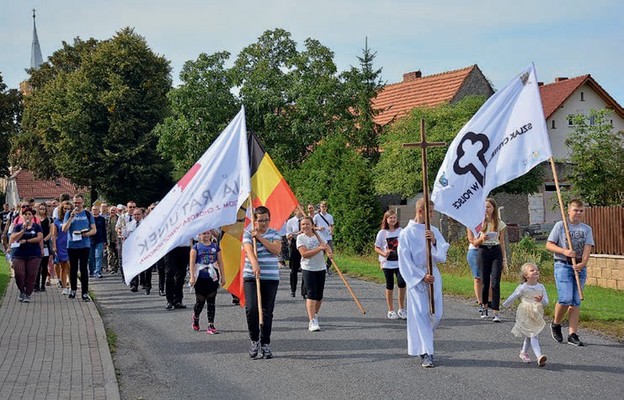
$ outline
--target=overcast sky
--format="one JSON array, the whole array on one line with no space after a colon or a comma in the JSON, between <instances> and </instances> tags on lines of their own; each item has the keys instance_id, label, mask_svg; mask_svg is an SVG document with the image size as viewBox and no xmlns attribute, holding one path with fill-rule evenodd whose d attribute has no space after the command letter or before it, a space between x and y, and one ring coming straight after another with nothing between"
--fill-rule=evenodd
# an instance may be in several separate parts
<instances>
[{"instance_id":1,"label":"overcast sky","mask_svg":"<svg viewBox=\"0 0 624 400\"><path fill-rule=\"evenodd\" d=\"M283 27L301 47L307 37L315 38L333 51L339 72L356 64L367 36L370 48L378 53L374 63L383 69L382 78L388 83L400 82L403 73L419 69L427 75L477 64L498 90L530 63L535 63L539 80L549 83L557 76L571 77L589 73L622 105L624 101L624 4L621 0L469 0L428 1L412 0L317 0L313 1L253 0L118 0L96 1L74 0L0 0L0 70L7 85L13 89L28 76L23 70L29 66L32 37L31 7L37 8L37 28L44 60L61 46L62 41L71 42L74 37L106 39L128 25L144 37L153 50L171 61L174 83L179 83L178 75L184 61L196 58L202 52L230 51L233 59L243 47L254 42L266 30Z\"/></svg>"}]
</instances>

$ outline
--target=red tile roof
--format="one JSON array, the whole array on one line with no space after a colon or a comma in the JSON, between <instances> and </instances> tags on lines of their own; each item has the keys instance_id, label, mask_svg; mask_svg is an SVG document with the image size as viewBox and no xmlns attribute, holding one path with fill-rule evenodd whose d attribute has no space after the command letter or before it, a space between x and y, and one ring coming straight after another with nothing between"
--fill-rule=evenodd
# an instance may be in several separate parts
<instances>
[{"instance_id":1,"label":"red tile roof","mask_svg":"<svg viewBox=\"0 0 624 400\"><path fill-rule=\"evenodd\" d=\"M375 118L375 122L381 125L385 125L403 116L413 109L419 107L427 107L434 106L449 102L455 97L464 82L473 70L478 69L477 64L465 68L422 77L419 76L420 72L404 74L404 80L398 83L386 85L372 102L373 108L379 111Z\"/></svg>"},{"instance_id":2,"label":"red tile roof","mask_svg":"<svg viewBox=\"0 0 624 400\"><path fill-rule=\"evenodd\" d=\"M50 180L46 181L36 179L30 170L20 169L10 178L15 178L19 197L28 199L32 198L37 199L47 199L58 198L61 193L69 193L72 195L80 191L66 178L60 178L56 180Z\"/></svg>"},{"instance_id":3,"label":"red tile roof","mask_svg":"<svg viewBox=\"0 0 624 400\"><path fill-rule=\"evenodd\" d=\"M624 118L624 109L592 78L590 74L587 74L572 78L558 78L555 82L541 86L540 90L545 118L550 118L555 111L571 96L574 91L583 85L586 84L594 90L605 102L607 106L623 118Z\"/></svg>"}]
</instances>

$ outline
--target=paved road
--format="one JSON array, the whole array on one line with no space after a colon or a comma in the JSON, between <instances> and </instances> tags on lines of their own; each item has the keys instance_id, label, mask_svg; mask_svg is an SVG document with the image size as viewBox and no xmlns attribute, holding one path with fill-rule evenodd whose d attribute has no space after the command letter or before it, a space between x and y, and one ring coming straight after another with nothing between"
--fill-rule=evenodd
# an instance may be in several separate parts
<instances>
[{"instance_id":1,"label":"paved road","mask_svg":"<svg viewBox=\"0 0 624 400\"><path fill-rule=\"evenodd\" d=\"M223 334L210 336L190 328L190 309L166 311L163 297L130 292L116 276L109 276L93 285L104 324L118 333L117 351L113 356L122 399L193 399L214 397L220 399L400 399L405 398L464 399L551 399L574 398L622 399L624 391L624 345L582 330L581 337L588 346L579 348L554 342L546 330L541 334L542 350L549 358L546 368L537 368L535 363L523 364L518 357L521 342L510 333L513 323L513 311L503 312L504 323L498 324L479 319L474 306L460 300L447 298L445 302L445 316L436 335L436 368L423 369L417 360L406 355L405 321L386 320L382 285L355 280L349 280L367 311L366 315L361 315L337 276L328 278L325 301L320 314L321 332L308 333L303 300L289 296L287 272L283 271L276 305L272 345L275 357L270 360L250 360L247 354L248 340L243 310L230 304L230 295L221 291L217 297L217 327ZM184 294L187 305L192 306L194 295ZM201 323L205 327L205 312Z\"/></svg>"}]
</instances>

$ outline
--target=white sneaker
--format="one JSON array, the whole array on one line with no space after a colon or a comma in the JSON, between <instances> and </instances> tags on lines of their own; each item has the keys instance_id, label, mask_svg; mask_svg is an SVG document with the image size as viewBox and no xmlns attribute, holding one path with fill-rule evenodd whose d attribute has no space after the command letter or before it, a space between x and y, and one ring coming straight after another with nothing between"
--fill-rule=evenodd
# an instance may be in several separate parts
<instances>
[{"instance_id":1,"label":"white sneaker","mask_svg":"<svg viewBox=\"0 0 624 400\"><path fill-rule=\"evenodd\" d=\"M397 315L399 318L404 320L407 319L407 313L405 309L399 309L397 313Z\"/></svg>"},{"instance_id":2,"label":"white sneaker","mask_svg":"<svg viewBox=\"0 0 624 400\"><path fill-rule=\"evenodd\" d=\"M315 319L314 319L310 321L309 324L308 330L311 332L320 331L320 327L318 323Z\"/></svg>"},{"instance_id":3,"label":"white sneaker","mask_svg":"<svg viewBox=\"0 0 624 400\"><path fill-rule=\"evenodd\" d=\"M62 295L68 295L69 293L69 289L65 288L62 290Z\"/></svg>"},{"instance_id":4,"label":"white sneaker","mask_svg":"<svg viewBox=\"0 0 624 400\"><path fill-rule=\"evenodd\" d=\"M387 318L391 320L395 320L399 318L397 315L398 314L394 311L388 311L387 316Z\"/></svg>"}]
</instances>

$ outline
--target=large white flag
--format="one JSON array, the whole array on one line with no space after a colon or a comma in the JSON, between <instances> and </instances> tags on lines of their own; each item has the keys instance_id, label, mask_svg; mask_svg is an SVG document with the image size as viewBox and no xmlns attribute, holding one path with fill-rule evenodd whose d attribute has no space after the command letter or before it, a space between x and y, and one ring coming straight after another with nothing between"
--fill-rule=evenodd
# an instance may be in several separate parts
<instances>
[{"instance_id":1,"label":"large white flag","mask_svg":"<svg viewBox=\"0 0 624 400\"><path fill-rule=\"evenodd\" d=\"M244 108L241 110L198 161L160 202L150 214L124 242L122 258L125 280L128 285L132 278L151 266L172 249L180 245L188 244L190 239L199 233L211 229L234 223L239 209L248 197L250 192L250 173L246 126Z\"/></svg>"},{"instance_id":2,"label":"large white flag","mask_svg":"<svg viewBox=\"0 0 624 400\"><path fill-rule=\"evenodd\" d=\"M490 191L526 173L532 168L551 157L552 153L534 66L533 64L491 97L459 132L451 144L436 177L431 198L435 205L435 209L460 222L475 232L484 219L485 211L485 201Z\"/></svg>"}]
</instances>

